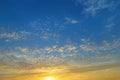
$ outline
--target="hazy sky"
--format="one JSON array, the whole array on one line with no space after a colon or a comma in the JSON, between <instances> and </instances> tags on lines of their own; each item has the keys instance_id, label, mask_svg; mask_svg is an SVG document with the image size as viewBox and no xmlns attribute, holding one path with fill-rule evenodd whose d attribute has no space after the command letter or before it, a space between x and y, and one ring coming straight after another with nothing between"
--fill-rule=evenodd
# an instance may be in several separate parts
<instances>
[{"instance_id":1,"label":"hazy sky","mask_svg":"<svg viewBox=\"0 0 120 80\"><path fill-rule=\"evenodd\" d=\"M45 80L44 78L48 76L54 77L57 80L116 80L120 79L120 21L120 0L0 0L0 80Z\"/></svg>"}]
</instances>

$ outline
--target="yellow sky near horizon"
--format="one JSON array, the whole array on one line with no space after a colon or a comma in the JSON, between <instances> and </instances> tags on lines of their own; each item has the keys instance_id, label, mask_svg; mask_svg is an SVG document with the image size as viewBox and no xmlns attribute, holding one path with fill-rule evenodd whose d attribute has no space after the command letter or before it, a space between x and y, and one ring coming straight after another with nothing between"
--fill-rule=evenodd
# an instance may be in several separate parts
<instances>
[{"instance_id":1,"label":"yellow sky near horizon","mask_svg":"<svg viewBox=\"0 0 120 80\"><path fill-rule=\"evenodd\" d=\"M99 66L83 67L85 68L75 67L62 66L52 67L46 67L34 70L27 71L11 74L0 74L0 80L45 80L46 77L51 77L55 79L53 80L119 80L120 78L120 68L118 63L117 66L112 66L114 65L116 64L111 65L113 64L109 64L109 65ZM110 66L112 67L108 67L109 66ZM106 68L105 66L106 66L107 66Z\"/></svg>"}]
</instances>

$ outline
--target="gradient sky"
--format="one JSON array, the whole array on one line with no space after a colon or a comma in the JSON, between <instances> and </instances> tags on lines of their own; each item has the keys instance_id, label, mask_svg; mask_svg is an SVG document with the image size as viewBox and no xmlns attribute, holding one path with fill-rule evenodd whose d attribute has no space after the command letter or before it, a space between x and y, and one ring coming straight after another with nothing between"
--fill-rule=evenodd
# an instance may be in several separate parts
<instances>
[{"instance_id":1,"label":"gradient sky","mask_svg":"<svg viewBox=\"0 0 120 80\"><path fill-rule=\"evenodd\" d=\"M48 76L54 77L57 80L116 80L120 79L120 21L120 0L0 0L0 80L45 80L44 78Z\"/></svg>"}]
</instances>

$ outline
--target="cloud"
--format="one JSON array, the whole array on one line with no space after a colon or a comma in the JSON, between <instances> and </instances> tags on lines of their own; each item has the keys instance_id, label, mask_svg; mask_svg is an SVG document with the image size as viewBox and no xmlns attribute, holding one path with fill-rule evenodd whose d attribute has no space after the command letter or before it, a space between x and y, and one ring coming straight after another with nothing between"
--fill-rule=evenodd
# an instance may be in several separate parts
<instances>
[{"instance_id":1,"label":"cloud","mask_svg":"<svg viewBox=\"0 0 120 80\"><path fill-rule=\"evenodd\" d=\"M112 50L114 51L114 48L118 48L120 47L119 40L117 41L113 41L112 43L104 42L105 43L101 46L99 46L95 44L91 44L87 42L83 43L85 44L75 45L71 44L62 46L53 45L53 46L41 48L33 47L21 47L17 46L14 48L7 48L0 51L0 61L1 59L0 65L12 67L18 69L33 69L43 67L54 66L63 64L62 65L70 64L68 65L75 64L81 64L83 62L87 64L88 63L95 62L99 60L99 62L103 60L104 61L116 61L118 58L116 56L116 52L118 52L118 51L114 52L115 54L110 56L110 54L108 55L99 55L100 54L107 53L109 53L108 50ZM98 50L102 50L105 52L101 52ZM2 55L3 51L5 54ZM98 52L100 53L98 54L96 52ZM90 52L92 51L93 53ZM90 56L87 56L88 55Z\"/></svg>"},{"instance_id":2,"label":"cloud","mask_svg":"<svg viewBox=\"0 0 120 80\"><path fill-rule=\"evenodd\" d=\"M9 48L7 48L5 49L0 52L0 56L1 54L0 58L1 62L0 63L1 66L5 66L9 69L10 69L13 68L11 69L27 70L31 69L32 70L38 68L46 67L50 67L60 65L64 65L66 62L65 58L68 57L72 57L74 56L76 52L73 51L75 51L77 47L74 45L67 45L59 47L60 46L53 45L55 46L40 48L33 47L35 48L29 47L20 47L10 48L9 52L7 49ZM3 51L5 54L2 55ZM1 70L5 68L3 67L2 67Z\"/></svg>"},{"instance_id":3,"label":"cloud","mask_svg":"<svg viewBox=\"0 0 120 80\"><path fill-rule=\"evenodd\" d=\"M99 70L103 70L109 68L113 68L119 66L117 63L119 60L119 55L116 54L119 54L120 40L115 40L111 42L105 41L100 45L97 44L87 39L82 39L80 40L84 42L76 45L71 43L72 44L59 45L55 45L43 47L29 46L18 46L7 48L3 47L3 49L0 49L0 70L5 70L3 71L7 74L9 70L14 69L12 73L10 74L14 73L14 70L19 73L23 73L31 71L31 73L36 71L37 73L36 69L39 70L38 73L44 72L40 69L43 68L51 68L55 67L64 66L68 68L66 69L62 68L66 71L75 71L76 74L77 72L76 68L77 70L78 68L78 72L83 72ZM106 62L115 63L115 64L99 65L99 64L103 63ZM70 68L75 65L79 66L78 67ZM87 66L92 65L94 66L91 66L89 67ZM3 73L1 72L0 72L1 75ZM94 65L93 64L93 63L95 64L97 65ZM7 71L6 69L7 67ZM59 69L61 69L60 67Z\"/></svg>"},{"instance_id":4,"label":"cloud","mask_svg":"<svg viewBox=\"0 0 120 80\"><path fill-rule=\"evenodd\" d=\"M57 41L60 36L59 32L63 30L64 28L64 27L63 23L59 23L62 21L54 20L54 19L49 17L47 20L46 17L44 21L44 19L36 20L29 23L31 24L29 24L35 33L35 36L43 40L51 40L49 39L56 40Z\"/></svg>"},{"instance_id":5,"label":"cloud","mask_svg":"<svg viewBox=\"0 0 120 80\"><path fill-rule=\"evenodd\" d=\"M53 39L57 39L59 36L60 35L56 33L44 32L46 33L41 33L39 34L38 32L38 34L42 40L46 40Z\"/></svg>"},{"instance_id":6,"label":"cloud","mask_svg":"<svg viewBox=\"0 0 120 80\"><path fill-rule=\"evenodd\" d=\"M115 8L114 1L104 0L84 0L86 1L82 0L78 0L76 1L84 6L84 11L91 14L92 15L94 15L100 11L104 9L109 10L113 8L114 6Z\"/></svg>"},{"instance_id":7,"label":"cloud","mask_svg":"<svg viewBox=\"0 0 120 80\"><path fill-rule=\"evenodd\" d=\"M24 31L21 31L17 32L6 32L0 33L0 39L2 39L2 38L6 40L6 41L17 40L22 40L27 38L31 33L29 32Z\"/></svg>"},{"instance_id":8,"label":"cloud","mask_svg":"<svg viewBox=\"0 0 120 80\"><path fill-rule=\"evenodd\" d=\"M66 22L71 24L75 24L79 23L79 21L75 19L69 17L65 17Z\"/></svg>"},{"instance_id":9,"label":"cloud","mask_svg":"<svg viewBox=\"0 0 120 80\"><path fill-rule=\"evenodd\" d=\"M119 19L119 15L120 15L117 9L115 13L115 10L114 13L108 18L107 19L105 27L106 30L104 32L104 36L106 34L112 37L112 38L116 38L114 37L119 38L119 31L120 27L119 24L120 26ZM117 5L117 4L116 3L116 5Z\"/></svg>"},{"instance_id":10,"label":"cloud","mask_svg":"<svg viewBox=\"0 0 120 80\"><path fill-rule=\"evenodd\" d=\"M115 26L115 23L109 23L111 24L107 24L106 27L107 31L111 32L113 27Z\"/></svg>"},{"instance_id":11,"label":"cloud","mask_svg":"<svg viewBox=\"0 0 120 80\"><path fill-rule=\"evenodd\" d=\"M110 50L114 49L118 47L120 47L120 40L118 39L116 40L115 40L111 42L103 41L103 45L99 46L92 42L87 42L84 44L80 45L80 48L86 51L95 51L104 50L102 51L106 50Z\"/></svg>"}]
</instances>

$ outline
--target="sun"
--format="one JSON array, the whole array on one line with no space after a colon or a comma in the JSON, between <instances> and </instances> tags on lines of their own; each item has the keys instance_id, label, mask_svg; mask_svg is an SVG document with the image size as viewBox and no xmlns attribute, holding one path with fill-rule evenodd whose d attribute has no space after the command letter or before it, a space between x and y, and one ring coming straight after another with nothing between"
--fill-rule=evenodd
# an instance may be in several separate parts
<instances>
[{"instance_id":1,"label":"sun","mask_svg":"<svg viewBox=\"0 0 120 80\"><path fill-rule=\"evenodd\" d=\"M45 77L44 80L55 80L55 78L50 76L49 77Z\"/></svg>"}]
</instances>

